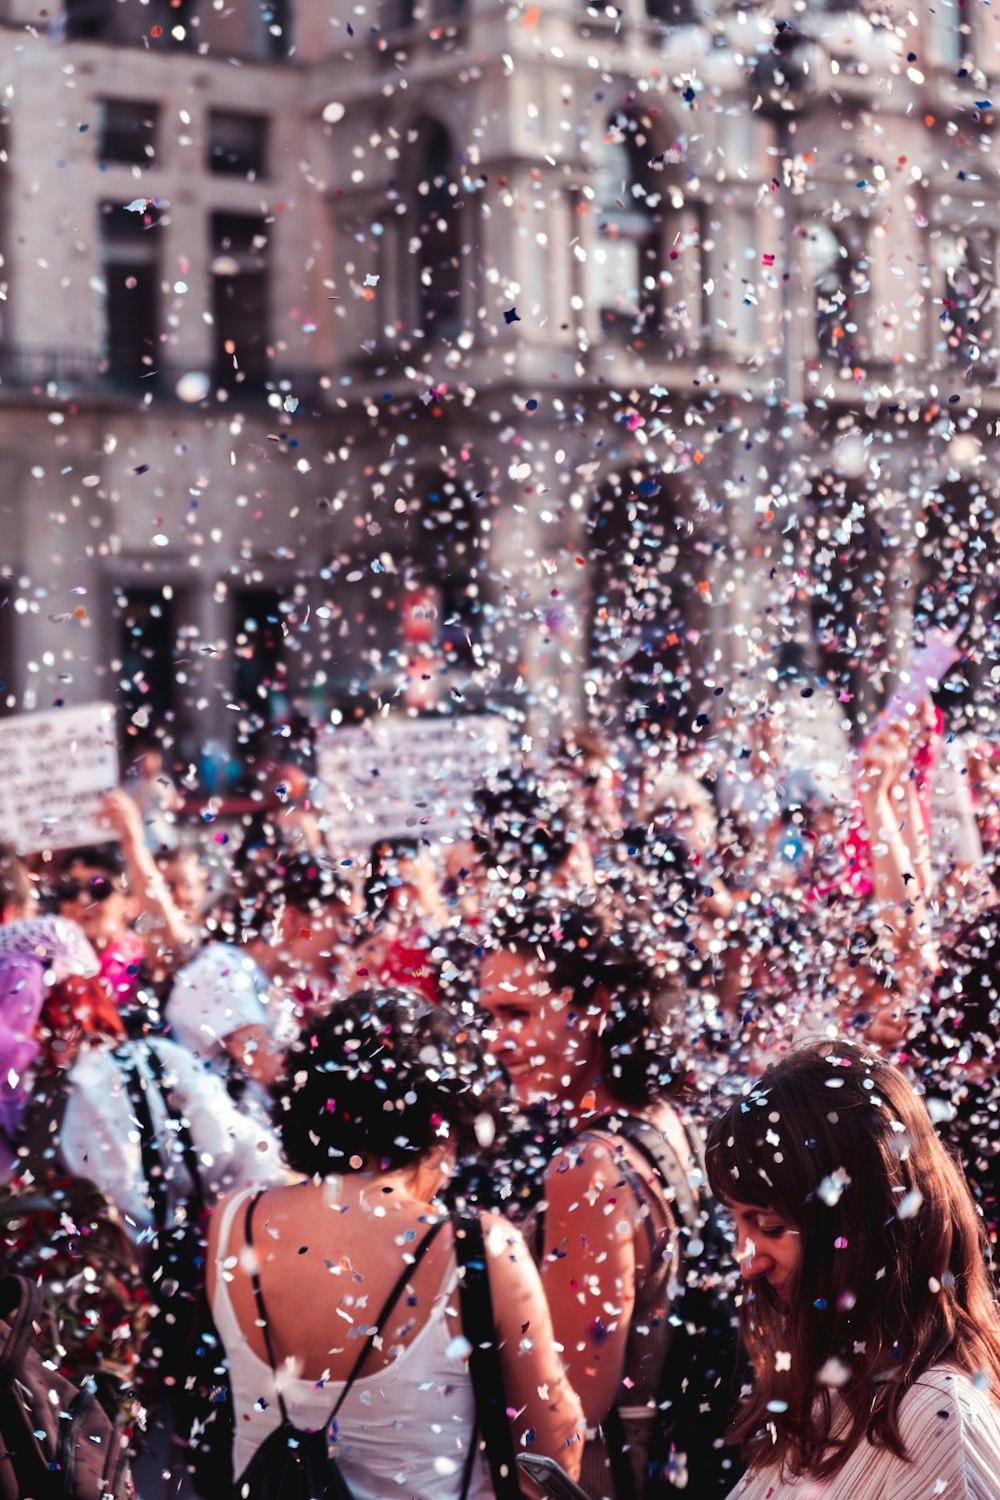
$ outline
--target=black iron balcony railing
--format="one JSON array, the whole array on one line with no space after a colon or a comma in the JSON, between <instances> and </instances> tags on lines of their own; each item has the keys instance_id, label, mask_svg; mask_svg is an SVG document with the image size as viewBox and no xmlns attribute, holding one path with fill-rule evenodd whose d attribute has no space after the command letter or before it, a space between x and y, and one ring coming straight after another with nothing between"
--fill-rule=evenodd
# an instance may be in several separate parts
<instances>
[{"instance_id":1,"label":"black iron balcony railing","mask_svg":"<svg viewBox=\"0 0 1000 1500\"><path fill-rule=\"evenodd\" d=\"M158 401L177 401L184 404L223 401L230 403L248 399L261 404L275 393L305 401L319 401L323 392L322 372L314 368L291 368L275 362L266 368L255 368L243 377L229 365L220 370L206 369L201 382L196 367L161 364L144 368L138 361L102 356L88 350L18 346L0 343L0 403L15 398L61 399L75 397L141 398L151 391Z\"/></svg>"}]
</instances>

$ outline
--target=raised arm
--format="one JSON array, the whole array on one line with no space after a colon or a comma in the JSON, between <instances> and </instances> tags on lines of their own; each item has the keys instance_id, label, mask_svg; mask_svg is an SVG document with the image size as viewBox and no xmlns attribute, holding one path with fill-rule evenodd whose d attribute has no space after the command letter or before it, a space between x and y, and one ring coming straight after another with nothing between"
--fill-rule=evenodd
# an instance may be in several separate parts
<instances>
[{"instance_id":1,"label":"raised arm","mask_svg":"<svg viewBox=\"0 0 1000 1500\"><path fill-rule=\"evenodd\" d=\"M869 833L880 938L891 946L895 961L895 979L904 1012L916 999L938 963L927 903L901 825L917 816L923 828L923 813L911 803L908 790L909 732L906 723L898 722L883 726L864 747L857 789Z\"/></svg>"},{"instance_id":2,"label":"raised arm","mask_svg":"<svg viewBox=\"0 0 1000 1500\"><path fill-rule=\"evenodd\" d=\"M120 788L107 794L101 802L100 815L122 846L130 894L138 909L137 935L142 939L150 963L172 969L185 959L197 939L194 929L176 906L163 877L146 844L140 813L134 801Z\"/></svg>"}]
</instances>

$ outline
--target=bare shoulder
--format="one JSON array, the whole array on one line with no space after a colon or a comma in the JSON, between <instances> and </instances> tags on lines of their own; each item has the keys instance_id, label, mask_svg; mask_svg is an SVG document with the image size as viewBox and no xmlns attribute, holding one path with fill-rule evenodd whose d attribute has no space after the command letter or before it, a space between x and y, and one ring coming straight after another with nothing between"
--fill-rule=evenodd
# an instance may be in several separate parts
<instances>
[{"instance_id":1,"label":"bare shoulder","mask_svg":"<svg viewBox=\"0 0 1000 1500\"><path fill-rule=\"evenodd\" d=\"M547 1197L551 1199L553 1191L579 1191L581 1187L591 1183L602 1185L609 1180L615 1180L620 1173L621 1151L619 1142L613 1137L596 1131L591 1134L583 1134L570 1142L554 1155L547 1168L544 1179Z\"/></svg>"},{"instance_id":2,"label":"bare shoulder","mask_svg":"<svg viewBox=\"0 0 1000 1500\"><path fill-rule=\"evenodd\" d=\"M612 1199L616 1200L629 1189L632 1169L629 1155L623 1142L613 1137L596 1133L583 1135L570 1143L554 1156L545 1173L544 1185L547 1214L559 1218L565 1213L581 1208L594 1209Z\"/></svg>"}]
</instances>

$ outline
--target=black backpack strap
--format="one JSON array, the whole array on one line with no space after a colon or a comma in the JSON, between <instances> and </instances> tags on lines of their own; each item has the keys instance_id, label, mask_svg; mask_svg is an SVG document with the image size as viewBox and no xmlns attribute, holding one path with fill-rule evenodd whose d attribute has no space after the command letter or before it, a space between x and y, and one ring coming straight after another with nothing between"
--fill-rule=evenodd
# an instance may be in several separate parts
<instances>
[{"instance_id":1,"label":"black backpack strap","mask_svg":"<svg viewBox=\"0 0 1000 1500\"><path fill-rule=\"evenodd\" d=\"M0 1317L7 1326L6 1332L0 1335L0 1389L7 1390L20 1372L26 1351L37 1344L37 1327L42 1319L43 1295L40 1285L20 1276L10 1275L0 1280Z\"/></svg>"},{"instance_id":2,"label":"black backpack strap","mask_svg":"<svg viewBox=\"0 0 1000 1500\"><path fill-rule=\"evenodd\" d=\"M624 1424L619 1407L616 1403L609 1411L602 1424L606 1444L615 1500L639 1500Z\"/></svg>"},{"instance_id":3,"label":"black backpack strap","mask_svg":"<svg viewBox=\"0 0 1000 1500\"><path fill-rule=\"evenodd\" d=\"M648 1122L636 1116L621 1115L608 1128L630 1143L650 1165L659 1177L687 1235L692 1238L699 1233L701 1214L685 1165L661 1132ZM624 1423L616 1401L602 1424L606 1440L612 1476L615 1500L639 1500L630 1454L627 1450ZM687 1121L682 1119L688 1144L696 1160L703 1159L698 1141Z\"/></svg>"},{"instance_id":4,"label":"black backpack strap","mask_svg":"<svg viewBox=\"0 0 1000 1500\"><path fill-rule=\"evenodd\" d=\"M447 1220L443 1217L431 1226L414 1250L412 1260L406 1264L385 1301L355 1362L326 1424L327 1428L334 1421L348 1393L359 1374L382 1327L440 1229ZM277 1368L256 1257L252 1255L250 1273L256 1306L271 1370L277 1377ZM253 1250L253 1217L265 1190L259 1190L248 1204L245 1220L245 1239L248 1249ZM283 1423L291 1425L282 1393L278 1387L277 1397Z\"/></svg>"},{"instance_id":5,"label":"black backpack strap","mask_svg":"<svg viewBox=\"0 0 1000 1500\"><path fill-rule=\"evenodd\" d=\"M466 1484L480 1431L485 1444L496 1500L513 1500L521 1494L509 1421L490 1286L482 1222L479 1216L454 1215L453 1220L457 1261L463 1272L459 1285L462 1329L471 1347L469 1362L476 1412L476 1431L473 1435Z\"/></svg>"},{"instance_id":6,"label":"black backpack strap","mask_svg":"<svg viewBox=\"0 0 1000 1500\"><path fill-rule=\"evenodd\" d=\"M634 1116L624 1116L617 1121L617 1132L640 1152L661 1179L681 1220L683 1227L694 1235L699 1225L700 1211L685 1165L662 1133L648 1122ZM684 1128L689 1145L695 1145L690 1132ZM696 1145L692 1155L699 1156Z\"/></svg>"},{"instance_id":7,"label":"black backpack strap","mask_svg":"<svg viewBox=\"0 0 1000 1500\"><path fill-rule=\"evenodd\" d=\"M162 1158L155 1141L155 1132L146 1085L139 1068L137 1057L117 1053L123 1065L123 1076L132 1104L135 1117L140 1129L140 1147L143 1170L152 1203L154 1229L158 1231L167 1226L168 1196Z\"/></svg>"},{"instance_id":8,"label":"black backpack strap","mask_svg":"<svg viewBox=\"0 0 1000 1500\"><path fill-rule=\"evenodd\" d=\"M170 1086L167 1082L163 1061L153 1044L147 1047L147 1059L168 1116L175 1125L177 1137L180 1144L183 1158L193 1189L189 1202L198 1212L206 1203L202 1179L195 1146L186 1120L173 1104L170 1095Z\"/></svg>"}]
</instances>

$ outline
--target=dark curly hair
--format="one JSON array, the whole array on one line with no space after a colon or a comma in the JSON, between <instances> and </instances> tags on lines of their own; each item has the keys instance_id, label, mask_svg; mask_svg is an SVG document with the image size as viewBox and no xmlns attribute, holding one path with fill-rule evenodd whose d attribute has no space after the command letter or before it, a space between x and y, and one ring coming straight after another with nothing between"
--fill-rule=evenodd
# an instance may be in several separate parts
<instances>
[{"instance_id":1,"label":"dark curly hair","mask_svg":"<svg viewBox=\"0 0 1000 1500\"><path fill-rule=\"evenodd\" d=\"M248 865L238 874L237 887L220 905L218 915L218 936L237 942L260 936L269 942L273 939L283 908L289 906L300 912L315 915L329 908L337 908L346 919L351 913L351 900L349 890L327 858L302 851L287 851L278 849L266 864Z\"/></svg>"},{"instance_id":2,"label":"dark curly hair","mask_svg":"<svg viewBox=\"0 0 1000 1500\"><path fill-rule=\"evenodd\" d=\"M545 968L553 990L570 990L575 1010L601 1009L604 1016L600 1037L603 1080L616 1099L624 1105L638 1107L679 1089L681 1063L667 1025L662 987L648 965L635 953L625 932L608 933L607 914L595 907L568 906L562 909L541 901L502 908L495 919L491 936L494 947L522 953Z\"/></svg>"},{"instance_id":3,"label":"dark curly hair","mask_svg":"<svg viewBox=\"0 0 1000 1500\"><path fill-rule=\"evenodd\" d=\"M366 1170L391 1171L412 1163L437 1145L452 1144L458 1158L492 1142L498 1132L505 1089L472 1030L414 990L388 988L357 990L312 1021L286 1055L283 1075L272 1089L272 1116L287 1162L294 1171L312 1177Z\"/></svg>"}]
</instances>

